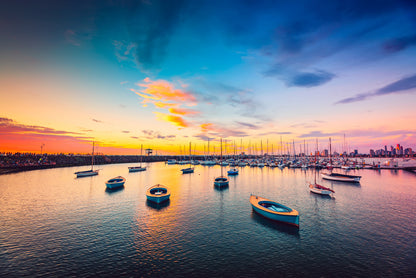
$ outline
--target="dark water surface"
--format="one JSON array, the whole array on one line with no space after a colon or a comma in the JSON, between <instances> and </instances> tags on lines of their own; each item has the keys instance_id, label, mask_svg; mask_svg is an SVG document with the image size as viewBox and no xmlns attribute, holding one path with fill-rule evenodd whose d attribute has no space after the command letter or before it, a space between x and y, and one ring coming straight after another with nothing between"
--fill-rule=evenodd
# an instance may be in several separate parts
<instances>
[{"instance_id":1,"label":"dark water surface","mask_svg":"<svg viewBox=\"0 0 416 278\"><path fill-rule=\"evenodd\" d=\"M27 172L0 176L0 277L44 276L109 277L117 276L192 277L279 277L341 277L416 277L416 174L410 172L362 170L350 172L364 176L360 184L319 181L335 190L335 198L325 198L308 192L307 181L313 181L313 170L266 168L242 168L238 176L230 177L230 187L220 191L213 187L213 177L220 175L220 167L196 166L195 173L182 175L180 170L183 166L152 163L146 172L128 173L128 164L104 165L98 176L76 179L73 173L86 167L60 168ZM300 214L300 229L269 221L253 213L249 200L251 192L298 210ZM169 203L157 206L147 203L145 195L147 188L158 183L166 185L173 191ZM111 193L105 190L105 181L120 174L126 178L125 188Z\"/></svg>"}]
</instances>

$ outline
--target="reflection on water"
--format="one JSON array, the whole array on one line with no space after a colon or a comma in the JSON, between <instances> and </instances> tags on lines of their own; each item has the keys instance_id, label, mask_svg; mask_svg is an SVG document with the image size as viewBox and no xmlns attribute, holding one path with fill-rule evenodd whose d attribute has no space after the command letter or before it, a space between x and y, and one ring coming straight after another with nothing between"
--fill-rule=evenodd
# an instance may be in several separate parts
<instances>
[{"instance_id":1,"label":"reflection on water","mask_svg":"<svg viewBox=\"0 0 416 278\"><path fill-rule=\"evenodd\" d=\"M182 175L180 170L183 166L152 162L144 172L128 173L128 164L103 165L99 175L80 179L73 178L76 167L51 169L0 176L0 277L87 276L111 277L121 276L257 277L260 273L265 276L318 277L336 277L340 272L357 277L416 277L416 258L413 254L416 247L412 241L416 236L416 173L397 171L353 170L349 173L363 176L360 184L350 184L323 180L318 176L317 182L334 190L336 199L311 193L307 182L314 179L314 170L246 167L240 167L239 175L229 178L229 186L221 189L214 186L212 181L221 174L219 166L195 166L195 174ZM299 228L271 221L253 213L249 198L251 192L263 196L297 210L301 216ZM166 185L171 191L170 201L158 205L147 201L146 190L156 184ZM106 191L105 181L120 174L126 178L125 187L117 190Z\"/></svg>"},{"instance_id":2,"label":"reflection on water","mask_svg":"<svg viewBox=\"0 0 416 278\"><path fill-rule=\"evenodd\" d=\"M146 199L146 204L147 206L157 210L161 210L169 206L170 204L170 199L169 199L166 201L161 203L157 203L147 200Z\"/></svg>"},{"instance_id":3,"label":"reflection on water","mask_svg":"<svg viewBox=\"0 0 416 278\"><path fill-rule=\"evenodd\" d=\"M118 193L124 190L124 186L116 188L113 189L107 188L106 187L105 192L110 195L116 193Z\"/></svg>"},{"instance_id":4,"label":"reflection on water","mask_svg":"<svg viewBox=\"0 0 416 278\"><path fill-rule=\"evenodd\" d=\"M262 216L257 213L253 210L252 209L251 217L254 221L264 226L265 227L284 233L295 236L299 238L300 238L299 229L300 228L283 222L273 221Z\"/></svg>"}]
</instances>

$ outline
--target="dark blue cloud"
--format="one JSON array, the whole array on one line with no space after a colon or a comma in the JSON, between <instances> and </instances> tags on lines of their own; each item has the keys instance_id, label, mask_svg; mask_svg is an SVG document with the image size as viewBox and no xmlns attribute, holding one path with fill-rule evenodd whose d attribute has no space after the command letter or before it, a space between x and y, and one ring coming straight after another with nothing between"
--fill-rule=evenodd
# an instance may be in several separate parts
<instances>
[{"instance_id":1,"label":"dark blue cloud","mask_svg":"<svg viewBox=\"0 0 416 278\"><path fill-rule=\"evenodd\" d=\"M343 104L361 101L374 97L383 95L401 93L408 90L415 89L416 87L416 74L411 76L403 78L395 82L389 84L383 87L376 90L375 92L358 94L352 97L346 98L339 101L334 104Z\"/></svg>"},{"instance_id":2,"label":"dark blue cloud","mask_svg":"<svg viewBox=\"0 0 416 278\"><path fill-rule=\"evenodd\" d=\"M290 78L287 83L288 86L307 87L313 87L322 85L328 82L334 78L335 76L334 74L320 70L313 72L300 73Z\"/></svg>"},{"instance_id":3,"label":"dark blue cloud","mask_svg":"<svg viewBox=\"0 0 416 278\"><path fill-rule=\"evenodd\" d=\"M409 47L412 46L416 45L416 34L414 35L397 38L391 39L387 41L383 44L383 48L386 52L391 53L398 52L404 50Z\"/></svg>"}]
</instances>

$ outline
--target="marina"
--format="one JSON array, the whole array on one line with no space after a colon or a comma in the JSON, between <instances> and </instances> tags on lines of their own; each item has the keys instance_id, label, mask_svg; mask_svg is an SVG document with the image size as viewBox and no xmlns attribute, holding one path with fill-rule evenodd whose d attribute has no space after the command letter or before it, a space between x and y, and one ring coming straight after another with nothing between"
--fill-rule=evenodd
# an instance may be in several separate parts
<instances>
[{"instance_id":1,"label":"marina","mask_svg":"<svg viewBox=\"0 0 416 278\"><path fill-rule=\"evenodd\" d=\"M192 276L230 276L255 277L260 270L265 276L283 272L287 277L310 277L335 276L342 271L358 277L413 277L416 273L416 258L412 255L415 247L411 240L416 236L416 221L412 214L416 209L415 173L401 170L350 170L355 174L363 176L360 183L345 183L318 179L319 183L336 191L334 198L312 194L307 184L315 179L313 169L266 167L239 167L239 175L229 177L229 186L218 191L211 181L221 173L220 166L195 165L195 172L187 175L180 174L181 165L169 165L163 162L146 163L147 171L128 174L127 164L101 165L101 175L77 179L72 175L76 167L50 169L17 173L0 176L2 207L0 218L3 224L0 236L0 247L3 259L0 263L1 274L5 277L25 276L38 277L48 274L54 276L67 275L82 276L88 273L108 277L123 273L129 276L182 276L184 272ZM254 212L249 200L251 194L267 197L299 212L299 228L273 221ZM163 184L170 188L170 200L159 204L147 201L146 192L153 184ZM112 191L105 190L104 183L110 176L124 175L128 186Z\"/></svg>"}]
</instances>

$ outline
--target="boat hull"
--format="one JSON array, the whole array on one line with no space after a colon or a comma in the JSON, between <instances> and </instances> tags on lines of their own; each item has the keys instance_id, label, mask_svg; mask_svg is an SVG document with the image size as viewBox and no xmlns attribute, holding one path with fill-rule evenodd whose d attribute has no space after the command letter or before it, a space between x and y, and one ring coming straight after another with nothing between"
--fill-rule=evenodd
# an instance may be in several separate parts
<instances>
[{"instance_id":1,"label":"boat hull","mask_svg":"<svg viewBox=\"0 0 416 278\"><path fill-rule=\"evenodd\" d=\"M127 168L129 169L129 172L137 172L146 171L146 167L142 167L138 166L140 167L131 167Z\"/></svg>"},{"instance_id":2,"label":"boat hull","mask_svg":"<svg viewBox=\"0 0 416 278\"><path fill-rule=\"evenodd\" d=\"M162 185L155 185L148 189L146 194L147 198L147 200L158 204L162 203L170 199L170 190L166 187Z\"/></svg>"},{"instance_id":3,"label":"boat hull","mask_svg":"<svg viewBox=\"0 0 416 278\"><path fill-rule=\"evenodd\" d=\"M329 196L332 192L333 191L323 189L317 188L312 185L308 186L310 187L310 191L313 193L321 195Z\"/></svg>"},{"instance_id":4,"label":"boat hull","mask_svg":"<svg viewBox=\"0 0 416 278\"><path fill-rule=\"evenodd\" d=\"M125 183L125 178L121 177L118 177L111 179L106 182L106 187L109 189L115 189L123 187Z\"/></svg>"},{"instance_id":5,"label":"boat hull","mask_svg":"<svg viewBox=\"0 0 416 278\"><path fill-rule=\"evenodd\" d=\"M229 182L227 178L223 177L219 177L214 180L214 186L221 188L221 187L225 187L229 185Z\"/></svg>"},{"instance_id":6,"label":"boat hull","mask_svg":"<svg viewBox=\"0 0 416 278\"><path fill-rule=\"evenodd\" d=\"M185 169L181 169L182 173L185 174L190 173L194 173L194 168L187 168Z\"/></svg>"},{"instance_id":7,"label":"boat hull","mask_svg":"<svg viewBox=\"0 0 416 278\"><path fill-rule=\"evenodd\" d=\"M100 170L89 170L87 171L83 171L75 172L75 173L77 176L77 178L82 177L93 176L98 175L98 171Z\"/></svg>"},{"instance_id":8,"label":"boat hull","mask_svg":"<svg viewBox=\"0 0 416 278\"><path fill-rule=\"evenodd\" d=\"M332 174L322 173L321 175L323 179L336 181L347 182L360 182L361 177L359 176L346 175L338 174L334 175L332 172Z\"/></svg>"},{"instance_id":9,"label":"boat hull","mask_svg":"<svg viewBox=\"0 0 416 278\"><path fill-rule=\"evenodd\" d=\"M271 220L280 222L299 227L299 214L297 211L275 202L267 199L252 195L250 198L250 202L254 211L260 215ZM277 211L273 211L262 206L261 203L267 203L286 210L281 212Z\"/></svg>"}]
</instances>

